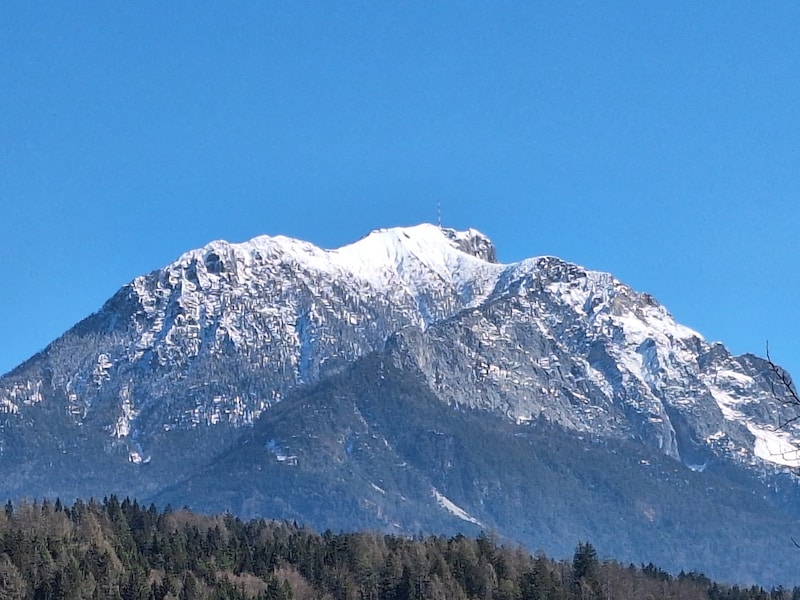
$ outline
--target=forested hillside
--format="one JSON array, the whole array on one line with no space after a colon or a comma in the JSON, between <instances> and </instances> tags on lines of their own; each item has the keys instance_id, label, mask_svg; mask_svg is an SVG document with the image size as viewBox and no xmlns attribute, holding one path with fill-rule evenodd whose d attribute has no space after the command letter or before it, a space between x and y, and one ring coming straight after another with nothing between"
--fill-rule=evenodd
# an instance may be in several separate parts
<instances>
[{"instance_id":1,"label":"forested hillside","mask_svg":"<svg viewBox=\"0 0 800 600\"><path fill-rule=\"evenodd\" d=\"M601 598L630 599L732 600L747 599L793 600L800 597L800 587L793 590L731 587L720 585L697 573L671 575L652 565L637 567L600 559L590 542L578 542L572 561L558 561L530 554L519 547L503 545L491 536L407 538L373 533L318 533L295 524L261 520L245 522L230 515L209 517L182 510L146 508L133 501L112 496L100 502L92 500L65 507L60 501L25 503L15 507L10 501L0 513L0 599L99 599L142 600L174 598L199 599L327 599L332 600L487 599L508 600Z\"/></svg>"},{"instance_id":2,"label":"forested hillside","mask_svg":"<svg viewBox=\"0 0 800 600\"><path fill-rule=\"evenodd\" d=\"M770 585L800 582L792 537L800 530L800 421L794 421L791 393L768 362L751 355L738 356L681 324L648 293L638 292L611 275L547 256L500 264L492 241L476 230L459 231L423 224L377 230L358 241L332 251L286 236L259 236L243 243L212 242L124 285L99 309L0 379L0 498L86 498L110 494L212 514L228 511L243 519L262 517L301 522L320 531L377 531L399 535L476 535L482 530L556 557L569 557L578 540L588 540L622 562L654 563L671 572L699 570L728 583Z\"/></svg>"}]
</instances>

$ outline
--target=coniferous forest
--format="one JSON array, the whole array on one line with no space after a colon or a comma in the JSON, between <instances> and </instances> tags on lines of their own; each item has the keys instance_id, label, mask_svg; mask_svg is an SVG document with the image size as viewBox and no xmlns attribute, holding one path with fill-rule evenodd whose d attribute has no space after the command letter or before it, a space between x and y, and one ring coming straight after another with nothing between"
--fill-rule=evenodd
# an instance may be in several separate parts
<instances>
[{"instance_id":1,"label":"coniferous forest","mask_svg":"<svg viewBox=\"0 0 800 600\"><path fill-rule=\"evenodd\" d=\"M69 508L57 500L7 505L0 513L0 599L74 599L95 598L128 600L195 599L320 599L339 600L482 599L513 600L630 599L639 598L691 600L800 599L800 588L768 590L721 585L698 573L670 574L653 565L626 565L601 559L590 542L578 542L572 560L559 561L531 554L519 547L503 545L491 535L443 537L410 538L374 533L318 533L293 523L256 520L246 522L228 514L210 517L183 510L159 509L112 496L100 501L77 501Z\"/></svg>"}]
</instances>

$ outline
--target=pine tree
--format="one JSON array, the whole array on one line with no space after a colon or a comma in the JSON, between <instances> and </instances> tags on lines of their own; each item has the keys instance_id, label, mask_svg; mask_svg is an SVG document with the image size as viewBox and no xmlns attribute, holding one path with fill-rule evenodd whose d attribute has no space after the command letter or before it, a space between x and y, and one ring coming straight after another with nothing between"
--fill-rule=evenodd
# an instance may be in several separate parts
<instances>
[{"instance_id":1,"label":"pine tree","mask_svg":"<svg viewBox=\"0 0 800 600\"><path fill-rule=\"evenodd\" d=\"M590 543L579 542L573 557L573 588L580 598L591 598L598 597L600 588L598 578L599 563L596 551Z\"/></svg>"},{"instance_id":2,"label":"pine tree","mask_svg":"<svg viewBox=\"0 0 800 600\"><path fill-rule=\"evenodd\" d=\"M592 577L596 577L599 564L596 551L590 543L579 542L573 557L573 574L575 579Z\"/></svg>"}]
</instances>

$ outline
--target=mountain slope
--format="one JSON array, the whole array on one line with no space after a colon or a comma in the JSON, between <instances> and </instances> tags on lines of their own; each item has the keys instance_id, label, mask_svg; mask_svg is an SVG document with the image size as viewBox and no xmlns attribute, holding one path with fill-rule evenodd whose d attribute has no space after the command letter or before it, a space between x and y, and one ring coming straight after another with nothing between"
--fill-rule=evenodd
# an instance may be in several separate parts
<instances>
[{"instance_id":1,"label":"mountain slope","mask_svg":"<svg viewBox=\"0 0 800 600\"><path fill-rule=\"evenodd\" d=\"M509 265L497 264L493 245L478 231L457 232L424 225L375 232L352 245L329 252L292 239L260 237L242 244L215 242L123 287L99 312L82 322L34 358L0 380L0 411L14 416L43 401L64 405L75 426L89 419L108 430L134 461L146 461L148 441L160 431L220 425L246 426L293 387L318 380L326 372L380 348L392 334L409 328L426 332L422 338L438 348L454 346L436 365L429 350L418 349L417 361L443 400L500 411L518 421L542 414L569 427L644 438L670 456L690 460L721 452L753 464L764 462L798 467L798 429L775 430L790 414L774 397L764 364L754 357L731 357L722 346L707 344L698 334L678 324L650 295L636 293L607 274L592 272L548 256Z\"/></svg>"},{"instance_id":2,"label":"mountain slope","mask_svg":"<svg viewBox=\"0 0 800 600\"><path fill-rule=\"evenodd\" d=\"M720 462L699 473L636 442L575 435L555 425L539 422L517 425L497 415L446 406L431 393L421 372L395 367L392 357L380 354L362 358L344 372L292 394L261 417L253 429L243 433L233 448L156 496L161 505L182 503L209 512L228 510L247 516L265 515L308 523L321 530L370 528L402 533L493 530L504 538L568 558L577 540L589 539L606 554L624 562L656 562L675 572L702 569L708 574L728 581L786 583L796 571L792 541L786 534L787 523L797 522L798 508L781 504L781 498L752 476Z\"/></svg>"},{"instance_id":3,"label":"mountain slope","mask_svg":"<svg viewBox=\"0 0 800 600\"><path fill-rule=\"evenodd\" d=\"M5 470L0 496L130 494L216 510L226 508L311 521L320 526L368 526L407 531L489 527L553 551L573 549L576 537L601 541L631 559L648 547L651 531L664 538L670 553L702 568L715 554L703 546L713 506L720 507L715 539L734 541L739 532L722 527L741 510L750 524L752 554L742 554L742 565L757 555L760 565L747 572L771 577L759 547L785 523L796 523L794 468L800 465L800 426L778 427L793 415L773 389L774 377L762 358L736 356L678 323L650 295L636 292L613 277L547 256L501 265L490 241L476 230L461 232L422 225L377 231L346 247L328 251L288 237L261 237L239 244L216 241L126 285L99 310L0 380L0 452ZM598 510L619 514L625 533L593 518ZM534 506L544 506L559 526L541 517L521 526ZM557 438L570 460L548 450ZM692 523L689 531L669 536L678 523ZM372 380L391 371L393 387ZM532 472L542 488L521 483ZM705 507L693 517L679 506ZM701 490L734 489L727 497Z\"/></svg>"}]
</instances>

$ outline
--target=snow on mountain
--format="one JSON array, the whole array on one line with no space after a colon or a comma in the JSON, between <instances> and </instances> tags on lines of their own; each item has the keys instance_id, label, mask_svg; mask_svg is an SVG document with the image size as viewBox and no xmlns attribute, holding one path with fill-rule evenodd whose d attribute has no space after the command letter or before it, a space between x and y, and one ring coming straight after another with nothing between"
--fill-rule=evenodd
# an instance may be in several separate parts
<instances>
[{"instance_id":1,"label":"snow on mountain","mask_svg":"<svg viewBox=\"0 0 800 600\"><path fill-rule=\"evenodd\" d=\"M772 385L766 363L754 357L731 357L720 344L708 344L698 333L675 322L672 316L648 294L637 293L608 274L586 270L549 256L505 267L492 294L477 309L433 326L423 337L401 332L405 347L428 377L430 385L447 402L500 411L519 423L542 417L578 431L640 439L688 465L720 454L754 466L768 464L793 467L800 465L800 430L795 426L781 427L793 414L777 395L786 391Z\"/></svg>"},{"instance_id":2,"label":"snow on mountain","mask_svg":"<svg viewBox=\"0 0 800 600\"><path fill-rule=\"evenodd\" d=\"M470 515L463 509L454 503L445 496L439 492L436 488L432 488L431 492L437 503L448 512L462 520L483 527L485 526L480 521Z\"/></svg>"},{"instance_id":3,"label":"snow on mountain","mask_svg":"<svg viewBox=\"0 0 800 600\"><path fill-rule=\"evenodd\" d=\"M285 236L261 236L236 245L219 240L184 254L163 269L135 278L94 314L0 381L0 414L20 419L38 404L60 402L74 425L97 424L138 458L145 455L149 438L157 432L228 425L247 426L292 388L316 381L363 355L383 349L387 341L401 345L444 402L500 412L518 423L544 418L577 430L640 439L687 464L699 464L719 454L753 465L800 466L800 429L779 429L787 411L773 395L763 363L754 357L734 357L679 323L648 294L637 293L608 274L590 271L550 256L509 264L499 264L491 241L475 229L462 232L426 225L375 231L355 243L330 251Z\"/></svg>"}]
</instances>

